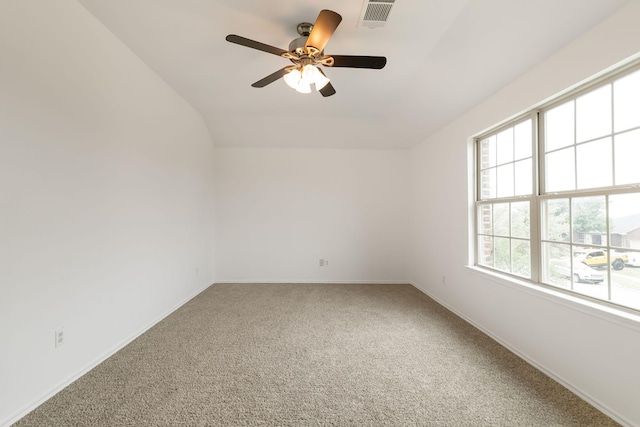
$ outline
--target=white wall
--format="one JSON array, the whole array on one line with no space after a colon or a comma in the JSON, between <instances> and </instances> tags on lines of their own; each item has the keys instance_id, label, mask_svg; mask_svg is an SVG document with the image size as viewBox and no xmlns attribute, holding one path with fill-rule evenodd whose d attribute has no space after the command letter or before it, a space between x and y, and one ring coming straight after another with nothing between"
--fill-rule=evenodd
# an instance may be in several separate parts
<instances>
[{"instance_id":1,"label":"white wall","mask_svg":"<svg viewBox=\"0 0 640 427\"><path fill-rule=\"evenodd\" d=\"M0 426L15 419L211 283L213 279L213 146L201 117L74 0L2 0L0 8ZM54 350L54 329L64 325L67 343Z\"/></svg>"},{"instance_id":2,"label":"white wall","mask_svg":"<svg viewBox=\"0 0 640 427\"><path fill-rule=\"evenodd\" d=\"M408 151L380 150L219 148L218 148L216 150L216 282L281 282L407 282L407 245L409 161ZM329 260L329 267L319 267L319 258Z\"/></svg>"},{"instance_id":3,"label":"white wall","mask_svg":"<svg viewBox=\"0 0 640 427\"><path fill-rule=\"evenodd\" d=\"M468 261L468 137L532 106L562 90L640 51L640 2L631 2L628 6L477 107L470 111L412 151L412 176L411 279L416 286L457 312L612 416L628 425L640 425L640 364L640 320L618 317L573 301L552 296L540 291L494 279L465 267Z\"/></svg>"},{"instance_id":4,"label":"white wall","mask_svg":"<svg viewBox=\"0 0 640 427\"><path fill-rule=\"evenodd\" d=\"M409 280L628 425L640 425L640 372L637 361L640 350L640 328L637 322L623 319L533 290L492 279L464 267L467 262L467 137L640 50L640 5L636 2L428 140L412 151L252 149L217 148L215 152L200 116L73 0L4 0L0 10L0 425L15 419L211 283L215 281L402 282ZM54 350L53 330L64 325L67 343ZM330 259L329 267L319 268L318 258Z\"/></svg>"}]
</instances>

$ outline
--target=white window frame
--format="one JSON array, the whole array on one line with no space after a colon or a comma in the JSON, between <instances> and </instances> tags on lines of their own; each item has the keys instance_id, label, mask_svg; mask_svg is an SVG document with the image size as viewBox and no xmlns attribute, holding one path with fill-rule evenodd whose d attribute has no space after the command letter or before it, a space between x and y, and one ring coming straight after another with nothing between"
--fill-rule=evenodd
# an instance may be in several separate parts
<instances>
[{"instance_id":1,"label":"white window frame","mask_svg":"<svg viewBox=\"0 0 640 427\"><path fill-rule=\"evenodd\" d=\"M480 251L478 244L480 233L478 229L478 223L479 219L477 216L479 206L486 204L508 203L529 201L530 205L530 213L531 217L537 217L535 207L536 205L535 198L537 191L537 181L536 174L538 162L536 139L538 125L536 112L531 112L520 116L488 131L474 139L475 163L475 195L474 218L474 241L475 265L482 267L478 262L478 255ZM479 155L479 144L486 138L499 133L507 129L518 125L527 121L531 119L531 128L532 139L531 144L532 178L531 176L532 187L530 195L518 196L488 198L484 199L480 197L482 193L480 175L482 161ZM536 282L538 277L538 272L535 267L538 259L536 240L536 227L530 227L530 233L529 237L531 256L531 276L530 280ZM523 277L496 269L490 269L519 279L523 279Z\"/></svg>"},{"instance_id":2,"label":"white window frame","mask_svg":"<svg viewBox=\"0 0 640 427\"><path fill-rule=\"evenodd\" d=\"M613 82L629 74L640 71L640 60L636 59L573 89L519 115L472 137L473 143L473 206L471 213L472 242L471 246L473 266L517 283L524 282L563 293L602 305L610 306L637 314L640 310L608 300L601 299L549 284L543 282L542 231L542 208L545 200L593 196L604 196L607 201L610 195L640 193L640 183L629 185L613 185L605 187L559 191L551 193L546 191L544 112L556 107ZM483 265L479 261L480 254L479 241L482 234L479 225L479 207L486 204L526 201L530 200L530 228L531 274L528 279L520 276ZM532 124L532 195L482 199L481 179L482 161L480 154L481 141L529 119ZM570 239L569 244L571 248L575 246L586 246L611 248L612 244L609 237L609 214L607 209L606 245L581 244ZM608 297L611 298L611 263L607 265L607 277ZM620 133L612 129L611 138ZM574 132L574 150L577 145ZM574 162L577 163L577 156L574 155ZM573 172L577 174L577 166ZM613 174L615 178L615 168Z\"/></svg>"}]
</instances>

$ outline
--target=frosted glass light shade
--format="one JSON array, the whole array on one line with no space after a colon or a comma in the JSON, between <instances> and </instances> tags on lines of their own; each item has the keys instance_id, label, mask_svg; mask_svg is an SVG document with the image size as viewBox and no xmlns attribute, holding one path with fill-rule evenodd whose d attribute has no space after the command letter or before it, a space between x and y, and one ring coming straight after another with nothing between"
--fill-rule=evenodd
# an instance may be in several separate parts
<instances>
[{"instance_id":1,"label":"frosted glass light shade","mask_svg":"<svg viewBox=\"0 0 640 427\"><path fill-rule=\"evenodd\" d=\"M304 81L302 78L296 89L297 92L302 93L310 93L312 92L311 87L309 84Z\"/></svg>"},{"instance_id":2,"label":"frosted glass light shade","mask_svg":"<svg viewBox=\"0 0 640 427\"><path fill-rule=\"evenodd\" d=\"M318 69L318 68L312 65L306 65L302 72L302 79L307 81L311 84L315 84L316 90L322 89L328 82L329 84L329 79L324 76Z\"/></svg>"},{"instance_id":3,"label":"frosted glass light shade","mask_svg":"<svg viewBox=\"0 0 640 427\"><path fill-rule=\"evenodd\" d=\"M329 79L314 66L309 64L303 68L291 70L291 71L283 76L283 78L288 86L301 93L312 93L311 84L315 85L315 89L319 90L326 86L329 82Z\"/></svg>"},{"instance_id":4,"label":"frosted glass light shade","mask_svg":"<svg viewBox=\"0 0 640 427\"><path fill-rule=\"evenodd\" d=\"M297 89L297 87L301 79L301 74L299 70L295 69L288 72L290 73L285 74L283 78L287 85L291 87L293 89Z\"/></svg>"}]
</instances>

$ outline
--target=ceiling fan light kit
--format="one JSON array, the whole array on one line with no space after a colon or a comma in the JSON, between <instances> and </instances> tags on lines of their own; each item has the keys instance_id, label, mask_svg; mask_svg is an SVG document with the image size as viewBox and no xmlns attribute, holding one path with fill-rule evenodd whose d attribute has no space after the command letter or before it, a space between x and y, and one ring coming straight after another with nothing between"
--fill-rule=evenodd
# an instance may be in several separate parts
<instances>
[{"instance_id":1,"label":"ceiling fan light kit","mask_svg":"<svg viewBox=\"0 0 640 427\"><path fill-rule=\"evenodd\" d=\"M308 64L303 67L298 67L291 69L288 73L283 76L283 79L288 86L301 93L311 93L313 88L318 91L325 87L329 83L329 79L321 73L321 71L315 66L311 64Z\"/></svg>"},{"instance_id":2,"label":"ceiling fan light kit","mask_svg":"<svg viewBox=\"0 0 640 427\"><path fill-rule=\"evenodd\" d=\"M301 93L320 92L325 98L336 93L328 78L320 68L320 65L327 67L359 68L380 69L386 65L386 58L380 56L324 55L324 48L342 19L341 15L329 10L321 10L314 24L306 22L298 24L297 31L300 36L291 42L288 51L233 34L227 35L226 40L230 42L283 57L290 60L294 65L285 67L252 84L253 87L261 88L281 78L290 87Z\"/></svg>"}]
</instances>

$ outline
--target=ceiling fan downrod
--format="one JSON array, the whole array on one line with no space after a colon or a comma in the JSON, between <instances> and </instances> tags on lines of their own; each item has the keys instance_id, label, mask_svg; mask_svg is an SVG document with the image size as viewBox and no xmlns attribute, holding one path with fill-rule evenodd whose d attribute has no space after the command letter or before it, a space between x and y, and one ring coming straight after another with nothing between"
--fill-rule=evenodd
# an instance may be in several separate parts
<instances>
[{"instance_id":1,"label":"ceiling fan downrod","mask_svg":"<svg viewBox=\"0 0 640 427\"><path fill-rule=\"evenodd\" d=\"M302 22L297 25L297 33L301 36L308 37L310 34L313 28L313 24L306 22Z\"/></svg>"}]
</instances>

